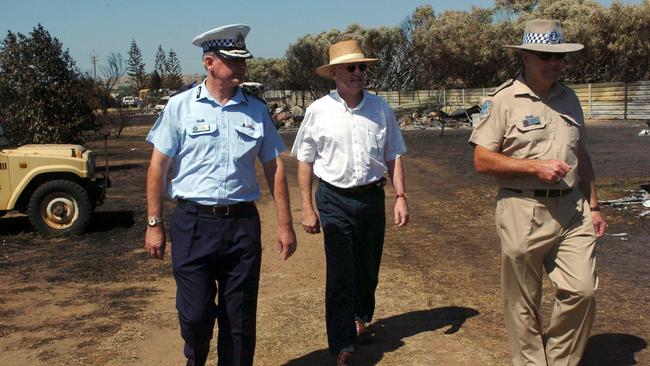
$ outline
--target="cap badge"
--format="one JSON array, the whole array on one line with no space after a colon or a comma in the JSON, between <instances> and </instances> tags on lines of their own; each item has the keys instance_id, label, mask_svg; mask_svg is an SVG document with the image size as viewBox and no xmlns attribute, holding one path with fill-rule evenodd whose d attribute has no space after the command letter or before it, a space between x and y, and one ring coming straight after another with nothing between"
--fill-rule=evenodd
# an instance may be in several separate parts
<instances>
[{"instance_id":1,"label":"cap badge","mask_svg":"<svg viewBox=\"0 0 650 366\"><path fill-rule=\"evenodd\" d=\"M234 43L236 47L240 48L244 48L245 46L244 35L243 37L242 33L238 33L234 40Z\"/></svg>"},{"instance_id":2,"label":"cap badge","mask_svg":"<svg viewBox=\"0 0 650 366\"><path fill-rule=\"evenodd\" d=\"M562 34L554 30L551 30L548 34L548 39L550 44L557 44L562 43L563 39Z\"/></svg>"}]
</instances>

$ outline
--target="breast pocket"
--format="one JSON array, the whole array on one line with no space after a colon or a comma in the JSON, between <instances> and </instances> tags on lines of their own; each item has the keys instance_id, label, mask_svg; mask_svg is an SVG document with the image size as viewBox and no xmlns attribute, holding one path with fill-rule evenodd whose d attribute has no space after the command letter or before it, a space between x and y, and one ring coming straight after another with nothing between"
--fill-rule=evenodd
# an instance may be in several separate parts
<instances>
[{"instance_id":1,"label":"breast pocket","mask_svg":"<svg viewBox=\"0 0 650 366\"><path fill-rule=\"evenodd\" d=\"M232 147L233 156L235 160L251 159L255 159L259 151L262 135L262 123L252 123L243 123L234 127L235 133L235 141Z\"/></svg>"},{"instance_id":2,"label":"breast pocket","mask_svg":"<svg viewBox=\"0 0 650 366\"><path fill-rule=\"evenodd\" d=\"M216 121L202 121L198 122L194 119L184 124L185 138L182 155L194 160L205 160L215 155L216 141L217 137L219 134Z\"/></svg>"},{"instance_id":3,"label":"breast pocket","mask_svg":"<svg viewBox=\"0 0 650 366\"><path fill-rule=\"evenodd\" d=\"M518 134L517 139L520 140L522 147L521 151L525 157L533 158L547 151L550 146L550 140L548 136L548 129L546 121L538 117L522 117L516 123L516 127Z\"/></svg>"},{"instance_id":4,"label":"breast pocket","mask_svg":"<svg viewBox=\"0 0 650 366\"><path fill-rule=\"evenodd\" d=\"M367 140L371 158L383 162L384 158L385 147L386 137L386 130L381 128L369 128Z\"/></svg>"},{"instance_id":5,"label":"breast pocket","mask_svg":"<svg viewBox=\"0 0 650 366\"><path fill-rule=\"evenodd\" d=\"M564 129L566 132L565 136L569 145L574 147L578 146L580 135L580 129L582 126L582 124L570 115L560 114L561 117L565 123Z\"/></svg>"}]
</instances>

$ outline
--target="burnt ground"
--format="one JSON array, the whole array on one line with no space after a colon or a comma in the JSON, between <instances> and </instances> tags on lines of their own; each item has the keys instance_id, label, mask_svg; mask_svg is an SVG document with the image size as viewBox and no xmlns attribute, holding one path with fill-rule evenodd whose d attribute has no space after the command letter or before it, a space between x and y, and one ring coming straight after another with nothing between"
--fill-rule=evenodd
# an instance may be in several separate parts
<instances>
[{"instance_id":1,"label":"burnt ground","mask_svg":"<svg viewBox=\"0 0 650 366\"><path fill-rule=\"evenodd\" d=\"M142 248L145 224L145 176L151 149L144 139L154 118L146 116L132 123L119 139L109 139L108 156L113 187L109 190L106 204L97 209L87 233L76 237L50 238L34 233L26 217L14 215L0 219L0 365L174 365L183 363L174 302L175 290L169 257L163 262L148 259ZM478 175L472 171L471 150L466 143L470 131L447 129L442 139L437 131L403 131L409 151L405 163L412 222L402 230L388 225L372 343L359 349L357 365L508 365L509 359L500 303L499 276L499 249L494 226L495 189L490 178ZM320 365L334 362L327 354L324 324L324 259L321 237L301 232L295 160L287 158L293 213L299 244L298 252L286 263L277 258L274 247L275 213L265 186L259 204L263 225L264 254L258 313L258 341L255 365ZM643 206L631 205L624 208L602 208L610 224L609 233L628 233L624 236L604 236L598 243L598 271L600 278L596 323L582 365L650 365L650 322L647 304L650 299L650 216L638 217ZM636 136L645 124L629 121L589 123L590 152L597 172L601 200L623 197L643 183L650 183L650 138ZM552 287L545 280L544 313L548 315L552 305ZM387 206L393 208L392 188L387 188ZM91 149L102 150L101 141L89 142ZM282 134L290 145L295 133ZM172 211L173 201L166 202L166 215Z\"/></svg>"}]
</instances>

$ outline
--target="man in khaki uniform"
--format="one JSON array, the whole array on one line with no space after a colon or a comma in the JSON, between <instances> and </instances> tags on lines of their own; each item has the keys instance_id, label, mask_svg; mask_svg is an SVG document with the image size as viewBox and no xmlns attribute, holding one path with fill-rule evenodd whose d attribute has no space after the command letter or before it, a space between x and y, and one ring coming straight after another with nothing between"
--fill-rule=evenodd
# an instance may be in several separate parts
<instances>
[{"instance_id":1,"label":"man in khaki uniform","mask_svg":"<svg viewBox=\"0 0 650 366\"><path fill-rule=\"evenodd\" d=\"M524 70L518 77L503 84L487 98L482 107L480 119L469 141L475 146L474 161L477 172L495 176L500 189L497 197L496 224L502 247L502 287L505 321L514 365L578 365L586 345L595 314L595 293L598 281L595 271L595 241L605 233L606 223L599 211L592 165L585 144L584 118L578 98L571 89L558 82L566 53L582 50L583 45L564 43L559 22L550 20L535 20L526 22L522 45L505 47L516 49L523 62ZM543 267L556 289L554 307L549 326L545 331L541 327L540 308Z\"/></svg>"}]
</instances>

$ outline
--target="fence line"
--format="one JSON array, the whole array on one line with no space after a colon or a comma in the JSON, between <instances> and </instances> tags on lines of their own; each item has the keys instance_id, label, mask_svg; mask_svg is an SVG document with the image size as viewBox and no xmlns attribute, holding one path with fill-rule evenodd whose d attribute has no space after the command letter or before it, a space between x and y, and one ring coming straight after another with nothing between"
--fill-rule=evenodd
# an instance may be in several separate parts
<instances>
[{"instance_id":1,"label":"fence line","mask_svg":"<svg viewBox=\"0 0 650 366\"><path fill-rule=\"evenodd\" d=\"M581 103L585 118L594 119L650 119L650 81L638 81L629 83L621 82L586 84L573 84L567 85L575 91ZM382 97L396 110L415 107L429 107L433 109L446 109L467 108L479 103L480 98L490 93L495 88L477 88L473 89L450 89L403 91L371 91ZM315 100L311 93L304 91L280 90L264 91L263 96L268 102L294 106L306 107Z\"/></svg>"}]
</instances>

